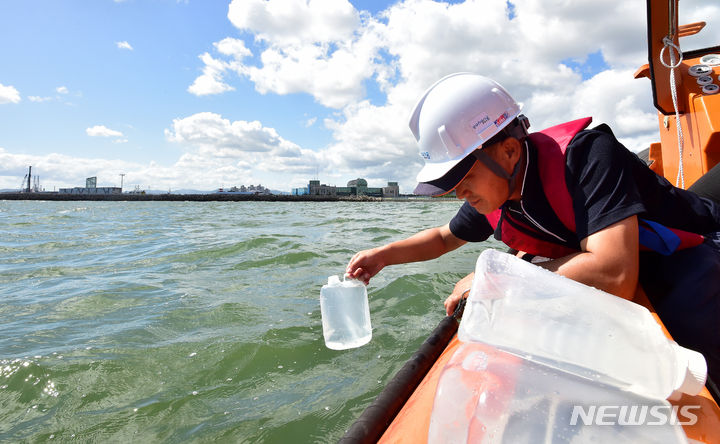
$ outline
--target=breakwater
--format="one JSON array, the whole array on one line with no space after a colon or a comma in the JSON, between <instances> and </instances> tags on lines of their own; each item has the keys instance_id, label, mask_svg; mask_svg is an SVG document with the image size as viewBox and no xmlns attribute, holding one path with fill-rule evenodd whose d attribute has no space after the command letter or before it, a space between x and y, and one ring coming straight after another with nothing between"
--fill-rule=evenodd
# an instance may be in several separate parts
<instances>
[{"instance_id":1,"label":"breakwater","mask_svg":"<svg viewBox=\"0 0 720 444\"><path fill-rule=\"evenodd\" d=\"M36 200L59 201L184 201L189 202L222 201L276 202L330 202L337 201L364 202L417 200L429 198L411 196L394 198L384 198L368 196L343 196L321 195L287 195L271 194L267 195L261 194L254 195L227 193L191 194L111 194L104 195L74 194L64 194L53 192L46 192L24 193L18 192L14 193L0 193L0 200Z\"/></svg>"}]
</instances>

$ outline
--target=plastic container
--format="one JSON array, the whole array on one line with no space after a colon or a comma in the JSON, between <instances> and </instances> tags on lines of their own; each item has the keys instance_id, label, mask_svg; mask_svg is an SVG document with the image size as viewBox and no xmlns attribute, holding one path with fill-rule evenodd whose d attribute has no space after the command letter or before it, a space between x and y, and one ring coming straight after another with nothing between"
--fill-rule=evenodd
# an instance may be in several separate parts
<instances>
[{"instance_id":1,"label":"plastic container","mask_svg":"<svg viewBox=\"0 0 720 444\"><path fill-rule=\"evenodd\" d=\"M321 290L320 300L323 332L326 346L331 349L340 350L358 347L368 343L372 337L368 299L366 288L362 282L354 279L341 281L338 276L334 275L328 278L328 284L323 286Z\"/></svg>"},{"instance_id":2,"label":"plastic container","mask_svg":"<svg viewBox=\"0 0 720 444\"><path fill-rule=\"evenodd\" d=\"M445 366L439 380L428 432L428 443L587 443L688 443L681 425L695 421L699 411L674 409L666 400L648 398L616 387L596 382L520 357L485 344L462 344Z\"/></svg>"},{"instance_id":3,"label":"plastic container","mask_svg":"<svg viewBox=\"0 0 720 444\"><path fill-rule=\"evenodd\" d=\"M677 392L695 395L704 387L707 369L704 358L700 353L684 348L667 339L660 326L647 309L639 305L555 274L508 254L486 249L478 259L473 283L458 334L460 341L486 343L534 361L546 364L597 382L608 384L654 399L666 399Z\"/></svg>"}]
</instances>

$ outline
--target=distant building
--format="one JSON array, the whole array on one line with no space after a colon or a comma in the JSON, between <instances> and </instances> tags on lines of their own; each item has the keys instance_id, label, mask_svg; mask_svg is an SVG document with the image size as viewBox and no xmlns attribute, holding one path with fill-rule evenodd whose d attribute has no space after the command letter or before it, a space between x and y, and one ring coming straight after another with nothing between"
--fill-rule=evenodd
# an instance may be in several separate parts
<instances>
[{"instance_id":1,"label":"distant building","mask_svg":"<svg viewBox=\"0 0 720 444\"><path fill-rule=\"evenodd\" d=\"M122 194L121 187L101 187L91 188L75 187L73 188L60 188L59 191L60 194L92 195L105 195Z\"/></svg>"},{"instance_id":2,"label":"distant building","mask_svg":"<svg viewBox=\"0 0 720 444\"><path fill-rule=\"evenodd\" d=\"M259 194L267 195L272 194L271 190L259 184L257 185L248 185L250 186L241 185L240 187L234 186L228 189L220 188L215 192L217 193L245 194L250 194L261 195Z\"/></svg>"},{"instance_id":3,"label":"distant building","mask_svg":"<svg viewBox=\"0 0 720 444\"><path fill-rule=\"evenodd\" d=\"M107 195L122 194L122 189L119 187L97 187L97 177L91 177L86 179L86 187L62 188L59 189L59 194L88 195Z\"/></svg>"},{"instance_id":4,"label":"distant building","mask_svg":"<svg viewBox=\"0 0 720 444\"><path fill-rule=\"evenodd\" d=\"M337 187L324 184L320 184L320 180L310 180L308 187L308 194L313 195L337 195Z\"/></svg>"},{"instance_id":5,"label":"distant building","mask_svg":"<svg viewBox=\"0 0 720 444\"><path fill-rule=\"evenodd\" d=\"M250 186L246 187L242 185L239 190L241 192L247 192L253 194L272 194L270 190L260 184L256 185L258 186L252 185L248 185Z\"/></svg>"},{"instance_id":6,"label":"distant building","mask_svg":"<svg viewBox=\"0 0 720 444\"><path fill-rule=\"evenodd\" d=\"M357 178L349 181L346 187L341 187L331 186L324 184L320 184L320 180L310 180L307 189L307 194L314 195L360 196L385 197L399 197L399 188L397 182L388 182L388 186L380 188L374 188L368 187L367 181L362 178ZM300 193L302 189L293 189L293 194Z\"/></svg>"},{"instance_id":7,"label":"distant building","mask_svg":"<svg viewBox=\"0 0 720 444\"><path fill-rule=\"evenodd\" d=\"M355 188L347 187L338 187L336 188L337 192L337 195L342 196L352 196L356 195L354 189Z\"/></svg>"},{"instance_id":8,"label":"distant building","mask_svg":"<svg viewBox=\"0 0 720 444\"><path fill-rule=\"evenodd\" d=\"M387 186L382 188L382 191L383 197L399 197L399 187L398 182L388 182Z\"/></svg>"},{"instance_id":9,"label":"distant building","mask_svg":"<svg viewBox=\"0 0 720 444\"><path fill-rule=\"evenodd\" d=\"M354 191L351 193L358 196L363 195L368 195L372 194L368 192L368 185L366 180L361 178L351 180L347 183L347 187Z\"/></svg>"},{"instance_id":10,"label":"distant building","mask_svg":"<svg viewBox=\"0 0 720 444\"><path fill-rule=\"evenodd\" d=\"M381 197L385 197L383 193L383 188L374 188L368 187L367 181L363 178L360 178L349 181L346 187L350 189L350 195L361 196Z\"/></svg>"}]
</instances>

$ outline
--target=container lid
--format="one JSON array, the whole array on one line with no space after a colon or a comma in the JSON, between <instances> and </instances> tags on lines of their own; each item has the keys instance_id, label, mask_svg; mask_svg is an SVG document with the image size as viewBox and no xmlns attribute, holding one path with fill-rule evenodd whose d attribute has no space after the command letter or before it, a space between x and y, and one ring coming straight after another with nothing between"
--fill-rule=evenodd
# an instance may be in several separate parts
<instances>
[{"instance_id":1,"label":"container lid","mask_svg":"<svg viewBox=\"0 0 720 444\"><path fill-rule=\"evenodd\" d=\"M343 274L342 281L338 275L333 275L328 277L328 282L325 286L332 287L351 287L366 286L363 282L359 280L351 278L347 280Z\"/></svg>"},{"instance_id":2,"label":"container lid","mask_svg":"<svg viewBox=\"0 0 720 444\"><path fill-rule=\"evenodd\" d=\"M691 395L695 395L699 394L705 384L707 377L707 365L704 357L701 353L685 348L674 343L678 360L678 368L679 372L678 379L679 383L676 388L677 391Z\"/></svg>"}]
</instances>

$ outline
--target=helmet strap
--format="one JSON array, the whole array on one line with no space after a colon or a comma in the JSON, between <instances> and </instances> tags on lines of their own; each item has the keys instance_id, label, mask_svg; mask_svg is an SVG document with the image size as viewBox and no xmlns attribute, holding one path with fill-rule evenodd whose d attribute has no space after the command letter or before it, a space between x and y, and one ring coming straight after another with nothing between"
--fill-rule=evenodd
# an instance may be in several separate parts
<instances>
[{"instance_id":1,"label":"helmet strap","mask_svg":"<svg viewBox=\"0 0 720 444\"><path fill-rule=\"evenodd\" d=\"M495 175L508 181L508 194L507 199L508 201L515 188L517 182L517 178L522 162L522 156L515 165L511 174L508 174L506 170L486 153L480 148L473 151L473 155L493 172Z\"/></svg>"},{"instance_id":2,"label":"helmet strap","mask_svg":"<svg viewBox=\"0 0 720 444\"><path fill-rule=\"evenodd\" d=\"M509 200L515 189L517 182L518 174L520 171L520 166L524 163L522 154L521 157L515 165L513 171L508 180L508 184L509 188L507 200Z\"/></svg>"}]
</instances>

